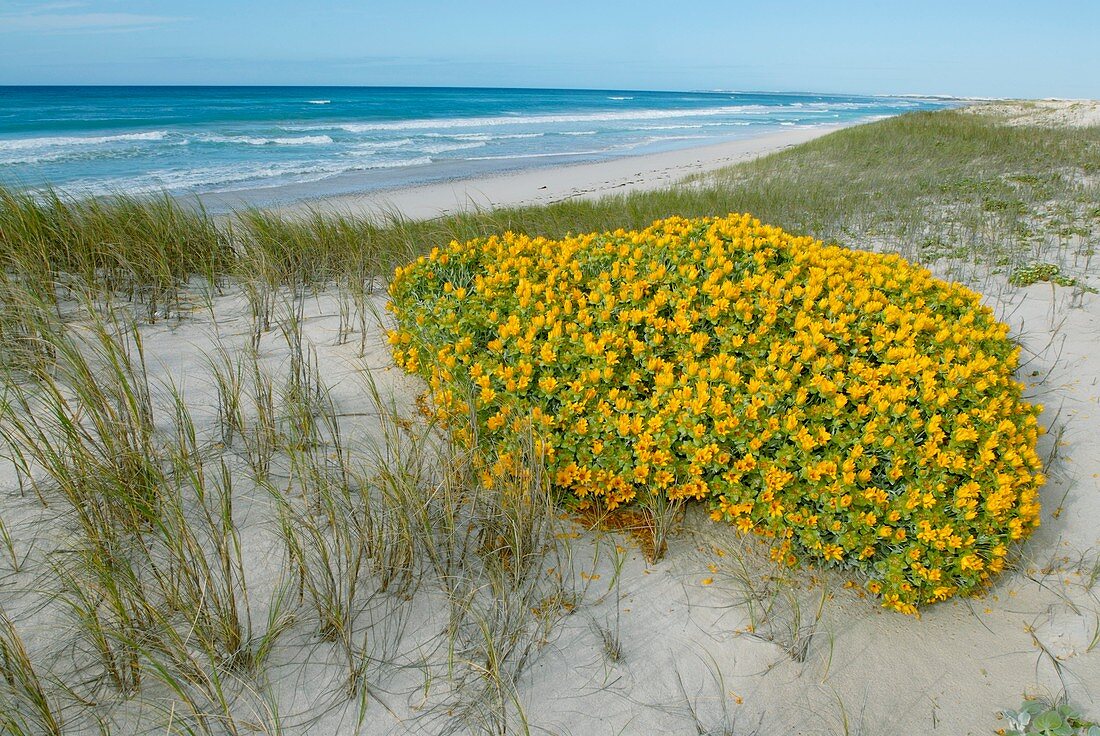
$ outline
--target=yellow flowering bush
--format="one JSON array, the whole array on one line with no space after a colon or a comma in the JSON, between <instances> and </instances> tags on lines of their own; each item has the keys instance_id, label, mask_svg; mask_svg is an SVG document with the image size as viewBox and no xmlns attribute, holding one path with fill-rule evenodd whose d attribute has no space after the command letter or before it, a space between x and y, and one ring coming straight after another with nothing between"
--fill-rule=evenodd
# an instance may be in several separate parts
<instances>
[{"instance_id":1,"label":"yellow flowering bush","mask_svg":"<svg viewBox=\"0 0 1100 736\"><path fill-rule=\"evenodd\" d=\"M390 292L398 327L389 335L397 365L424 377L440 417L475 416L478 439L501 447L500 462L507 464L519 430L533 425L544 446L552 479L583 506L614 507L654 495L708 501L714 518L775 539L776 556L793 565L801 558L858 570L886 607L913 614L917 606L980 589L1004 564L1010 543L1028 535L1039 519L1040 463L1035 451L1040 408L1026 403L1013 376L1019 352L977 293L946 282L896 256L851 250L788 234L742 214L722 218L661 220L642 231L583 234L556 241L511 233L442 247L395 273Z\"/></svg>"}]
</instances>

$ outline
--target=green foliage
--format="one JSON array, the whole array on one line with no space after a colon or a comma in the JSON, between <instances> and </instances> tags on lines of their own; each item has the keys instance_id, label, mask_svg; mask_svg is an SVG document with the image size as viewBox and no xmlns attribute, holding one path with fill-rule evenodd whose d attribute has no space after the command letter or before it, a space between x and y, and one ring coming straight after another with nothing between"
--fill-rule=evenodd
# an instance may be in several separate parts
<instances>
[{"instance_id":1,"label":"green foliage","mask_svg":"<svg viewBox=\"0 0 1100 736\"><path fill-rule=\"evenodd\" d=\"M451 244L397 273L390 289L399 329L391 334L396 364L423 376L444 419L477 415L479 441L504 448L530 421L547 445L550 476L584 508L707 499L714 518L775 539L777 558L792 564L800 557L860 571L887 607L914 614L917 606L978 589L1003 567L1010 542L1024 538L1038 522L1037 408L1026 403L1013 377L1018 351L976 293L942 281L896 257L855 251L793 236L743 215L722 218L659 220L646 230L593 233L556 240L513 235Z\"/></svg>"},{"instance_id":2,"label":"green foliage","mask_svg":"<svg viewBox=\"0 0 1100 736\"><path fill-rule=\"evenodd\" d=\"M1077 279L1064 275L1057 264L1047 263L1033 263L1013 271L1009 278L1009 282L1013 285L1021 287L1029 286L1041 282L1048 282L1063 286L1071 287L1080 285ZM1091 291L1088 287L1083 287Z\"/></svg>"},{"instance_id":3,"label":"green foliage","mask_svg":"<svg viewBox=\"0 0 1100 736\"><path fill-rule=\"evenodd\" d=\"M1001 713L1010 725L1002 732L1004 736L1100 736L1100 724L1087 720L1069 704L1055 705L1038 700L1025 700L1018 711L1006 710Z\"/></svg>"}]
</instances>

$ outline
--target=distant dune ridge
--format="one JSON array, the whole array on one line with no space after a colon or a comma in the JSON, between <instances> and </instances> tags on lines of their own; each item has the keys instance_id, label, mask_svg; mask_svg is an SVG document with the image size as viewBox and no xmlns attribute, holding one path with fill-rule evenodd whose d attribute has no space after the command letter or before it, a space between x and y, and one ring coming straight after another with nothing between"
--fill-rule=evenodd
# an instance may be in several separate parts
<instances>
[{"instance_id":1,"label":"distant dune ridge","mask_svg":"<svg viewBox=\"0 0 1100 736\"><path fill-rule=\"evenodd\" d=\"M1078 128L1100 126L1100 101L1092 100L1051 100L992 102L966 108L976 113L1003 117L1006 124L1017 126L1024 125L1058 126Z\"/></svg>"}]
</instances>

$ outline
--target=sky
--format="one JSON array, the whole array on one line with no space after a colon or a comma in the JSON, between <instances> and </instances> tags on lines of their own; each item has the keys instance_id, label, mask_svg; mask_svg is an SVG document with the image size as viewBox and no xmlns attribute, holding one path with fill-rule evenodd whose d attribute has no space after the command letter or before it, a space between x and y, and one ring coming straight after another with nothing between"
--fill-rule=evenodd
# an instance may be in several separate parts
<instances>
[{"instance_id":1,"label":"sky","mask_svg":"<svg viewBox=\"0 0 1100 736\"><path fill-rule=\"evenodd\" d=\"M82 0L64 1L0 0L0 84L185 84L474 86L674 90L712 89L1017 97L1100 97L1100 0L907 0L759 0L751 3L727 0L601 2L597 0L358 0Z\"/></svg>"}]
</instances>

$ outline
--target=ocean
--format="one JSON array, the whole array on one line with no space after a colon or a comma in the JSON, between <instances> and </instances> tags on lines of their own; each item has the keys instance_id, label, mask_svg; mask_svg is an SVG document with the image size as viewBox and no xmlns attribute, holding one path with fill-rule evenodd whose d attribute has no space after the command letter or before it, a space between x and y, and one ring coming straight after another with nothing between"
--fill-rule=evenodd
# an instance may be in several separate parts
<instances>
[{"instance_id":1,"label":"ocean","mask_svg":"<svg viewBox=\"0 0 1100 736\"><path fill-rule=\"evenodd\" d=\"M866 120L946 106L950 101L930 98L746 92L669 92L509 89L343 87L0 87L0 186L37 190L50 187L72 195L148 194L197 195L207 203L264 206L332 195L382 190L540 166L601 160L746 138L790 127L809 127Z\"/></svg>"}]
</instances>

